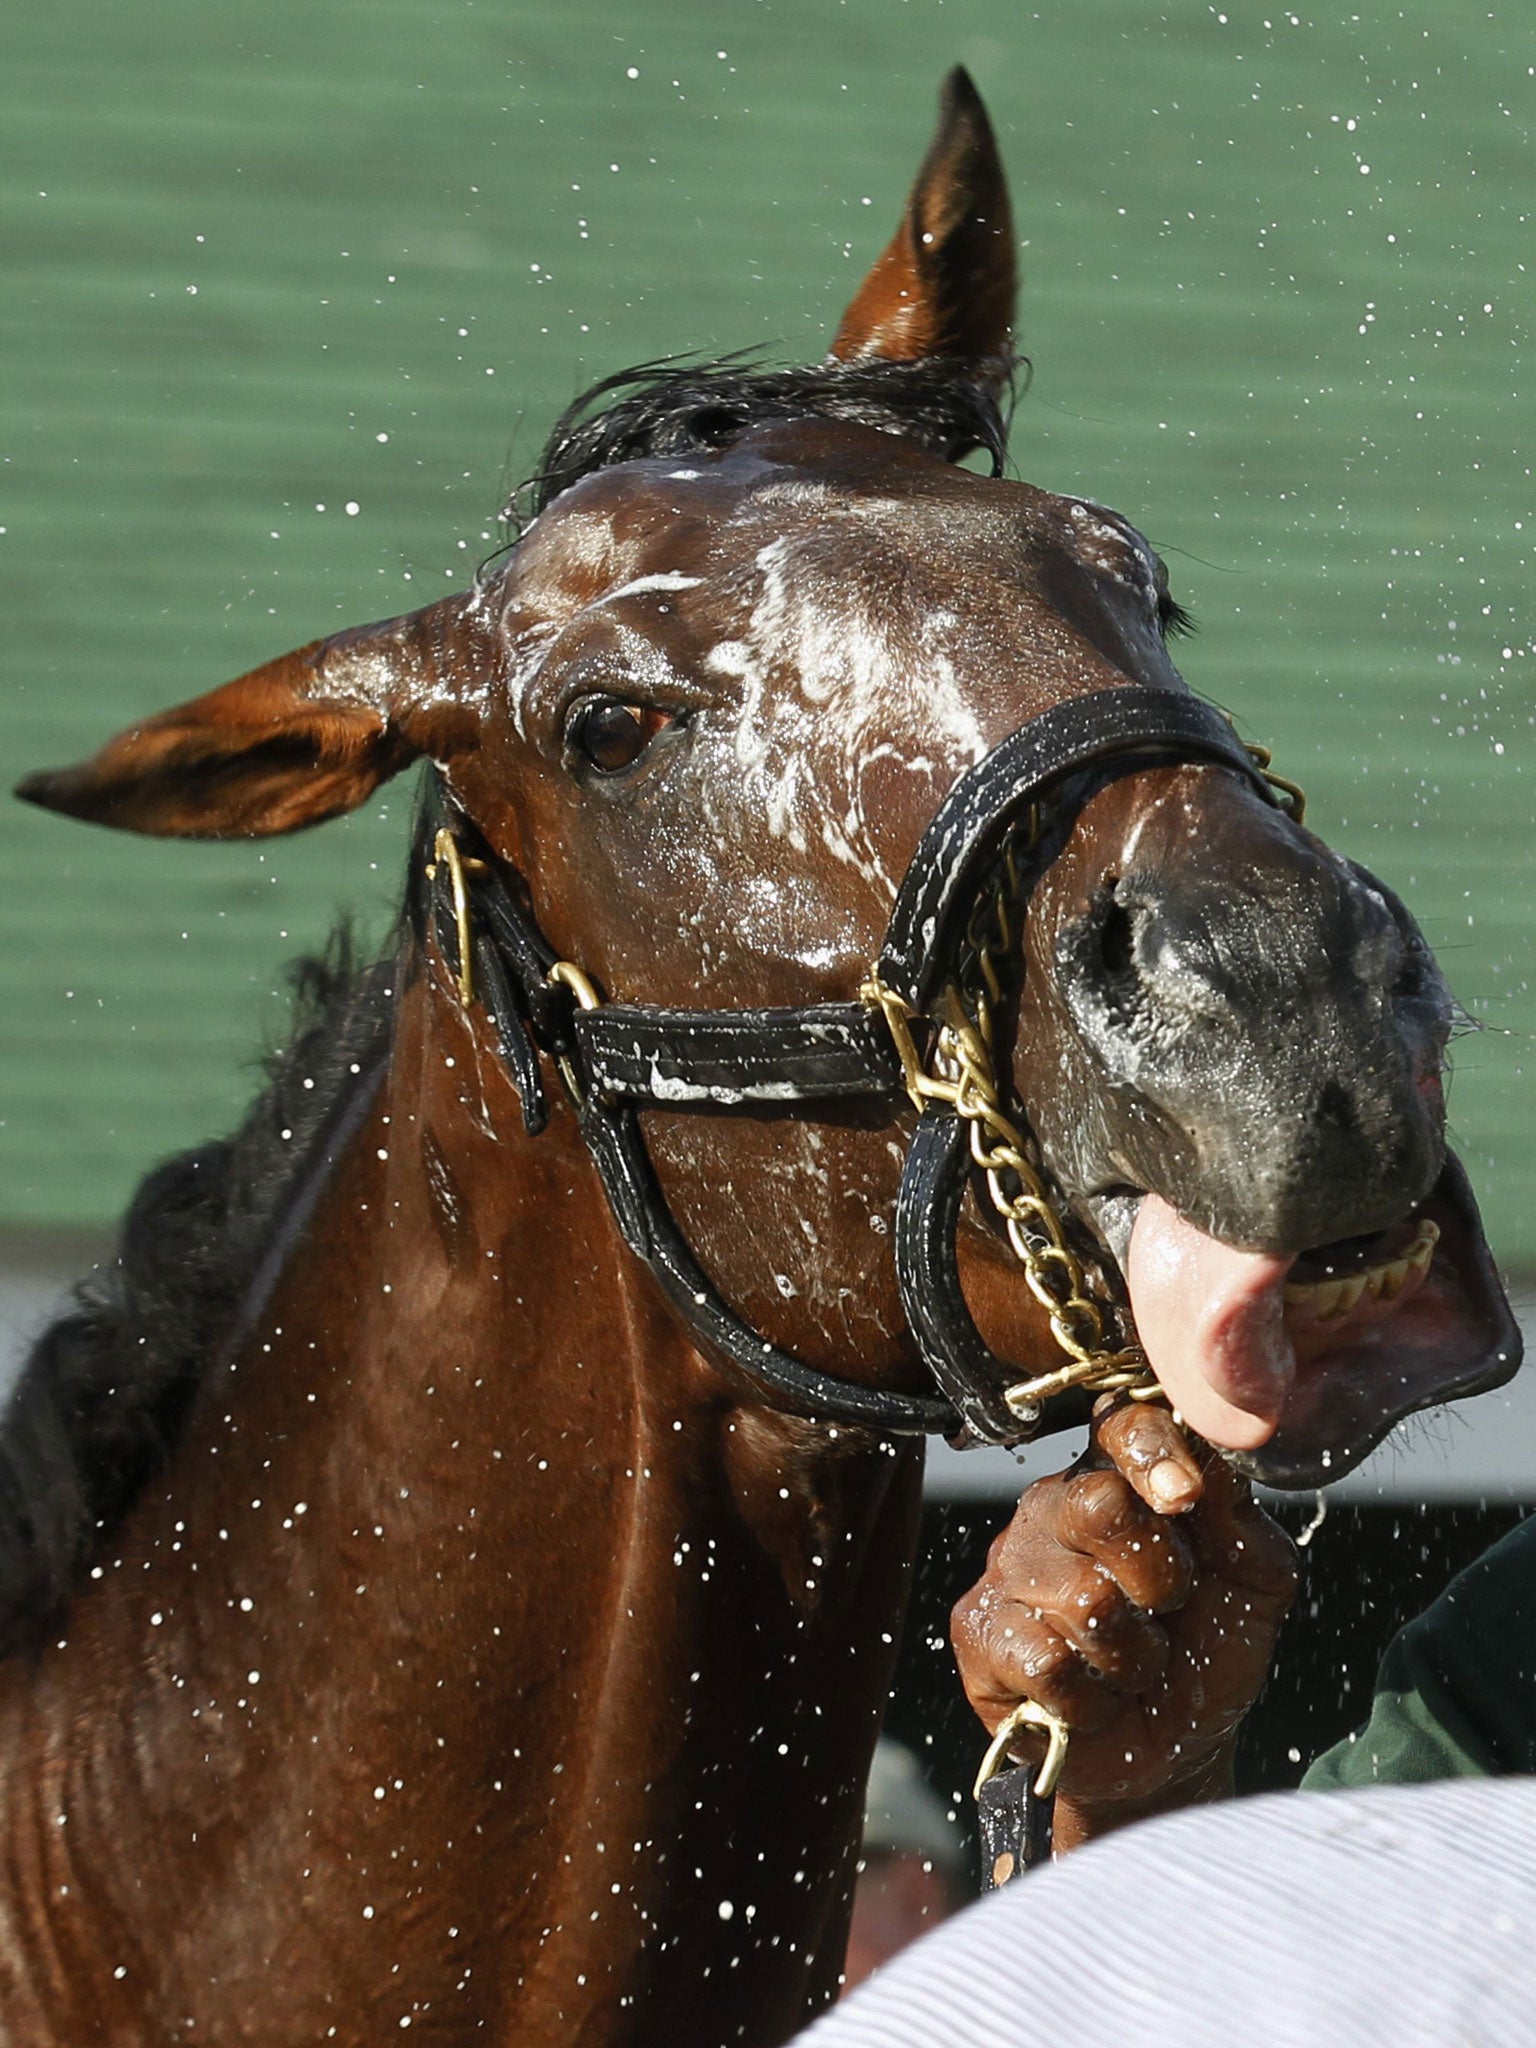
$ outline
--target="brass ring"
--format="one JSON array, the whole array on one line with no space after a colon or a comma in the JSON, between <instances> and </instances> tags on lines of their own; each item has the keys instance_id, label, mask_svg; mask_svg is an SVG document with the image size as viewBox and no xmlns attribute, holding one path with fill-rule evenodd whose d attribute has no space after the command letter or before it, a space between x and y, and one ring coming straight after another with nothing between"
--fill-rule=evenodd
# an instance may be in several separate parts
<instances>
[{"instance_id":1,"label":"brass ring","mask_svg":"<svg viewBox=\"0 0 1536 2048\"><path fill-rule=\"evenodd\" d=\"M434 843L434 856L445 865L449 873L457 934L459 959L456 980L461 1007L467 1011L473 1003L472 940L464 861L453 833L446 827L438 830ZM428 873L435 874L435 867Z\"/></svg>"},{"instance_id":2,"label":"brass ring","mask_svg":"<svg viewBox=\"0 0 1536 2048\"><path fill-rule=\"evenodd\" d=\"M574 993L579 1007L584 1011L592 1011L601 1007L602 998L589 976L573 962L562 960L552 964L545 978L550 984L564 986Z\"/></svg>"},{"instance_id":3,"label":"brass ring","mask_svg":"<svg viewBox=\"0 0 1536 2048\"><path fill-rule=\"evenodd\" d=\"M1046 1754L1036 1774L1032 1792L1037 1798L1046 1799L1054 1794L1065 1763L1069 1740L1069 1727L1059 1716L1036 1702L1026 1699L1013 1709L1000 1724L984 1756L973 1787L972 1798L977 1799L984 1787L1001 1770L1010 1740L1025 1726L1042 1730L1047 1738Z\"/></svg>"}]
</instances>

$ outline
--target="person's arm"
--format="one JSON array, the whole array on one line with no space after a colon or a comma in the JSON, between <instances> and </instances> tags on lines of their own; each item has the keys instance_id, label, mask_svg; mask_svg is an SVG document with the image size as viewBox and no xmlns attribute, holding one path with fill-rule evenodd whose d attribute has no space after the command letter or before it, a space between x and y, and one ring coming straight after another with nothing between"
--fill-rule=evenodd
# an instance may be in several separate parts
<instances>
[{"instance_id":1,"label":"person's arm","mask_svg":"<svg viewBox=\"0 0 1536 2048\"><path fill-rule=\"evenodd\" d=\"M1523 1523L1457 1577L1429 1608L1397 1634L1382 1659L1370 1718L1362 1729L1316 1759L1301 1782L1306 1790L1536 1771L1536 1518Z\"/></svg>"},{"instance_id":2,"label":"person's arm","mask_svg":"<svg viewBox=\"0 0 1536 2048\"><path fill-rule=\"evenodd\" d=\"M1064 1717L1072 1736L1056 1804L1055 1841L1061 1851L1143 1817L1229 1795L1236 1730L1261 1686L1296 1583L1294 1552L1280 1528L1255 1505L1248 1487L1216 1455L1193 1443L1160 1405L1105 1402L1096 1416L1089 1452L1071 1471L1032 1485L990 1552L986 1574L954 1609L952 1639L966 1694L990 1731L1026 1696Z\"/></svg>"}]
</instances>

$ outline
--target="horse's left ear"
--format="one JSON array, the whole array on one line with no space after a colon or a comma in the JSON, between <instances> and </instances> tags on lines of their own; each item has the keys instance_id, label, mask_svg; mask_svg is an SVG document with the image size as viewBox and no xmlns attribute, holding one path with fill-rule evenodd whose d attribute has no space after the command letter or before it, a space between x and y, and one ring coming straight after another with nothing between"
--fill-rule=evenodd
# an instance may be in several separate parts
<instances>
[{"instance_id":1,"label":"horse's left ear","mask_svg":"<svg viewBox=\"0 0 1536 2048\"><path fill-rule=\"evenodd\" d=\"M844 315L831 347L832 357L849 362L878 358L909 361L938 356L980 358L1005 356L1010 350L1017 281L1011 214L1005 175L987 112L967 71L957 66L943 84L939 126L910 193L902 222Z\"/></svg>"},{"instance_id":2,"label":"horse's left ear","mask_svg":"<svg viewBox=\"0 0 1536 2048\"><path fill-rule=\"evenodd\" d=\"M412 615L342 633L283 656L227 684L129 727L79 765L29 775L15 790L22 799L82 820L155 836L224 839L267 836L293 831L354 809L387 779L424 754L443 760L474 746L478 735L477 718L452 689L455 669L474 652L459 644L468 629L465 598L456 596Z\"/></svg>"}]
</instances>

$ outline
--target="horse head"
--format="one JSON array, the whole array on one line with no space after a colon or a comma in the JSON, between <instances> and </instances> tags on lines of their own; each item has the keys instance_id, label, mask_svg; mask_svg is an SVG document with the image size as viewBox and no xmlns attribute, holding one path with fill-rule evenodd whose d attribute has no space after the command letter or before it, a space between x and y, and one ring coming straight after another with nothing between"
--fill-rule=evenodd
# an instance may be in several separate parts
<instances>
[{"instance_id":1,"label":"horse head","mask_svg":"<svg viewBox=\"0 0 1536 2048\"><path fill-rule=\"evenodd\" d=\"M1076 705L1087 722L1187 694L1168 647L1180 615L1158 554L1119 513L1000 476L1015 284L1008 195L985 111L959 72L898 230L845 313L826 363L805 371L671 367L615 381L555 431L529 523L468 590L408 616L321 640L123 733L82 766L30 778L20 793L66 814L145 833L224 838L294 831L354 808L413 760L434 762L449 805L558 954L621 1004L761 1011L858 1003L934 814L1041 715ZM1390 891L1314 837L1231 745L1142 743L1132 735L1113 760L1079 748L1044 793L999 815L1029 873L1009 892L994 841L972 895L997 915L985 951L996 1089L1102 1318L1133 1316L1152 1366L1190 1424L1262 1478L1300 1485L1347 1470L1403 1413L1507 1377L1520 1353L1463 1175L1444 1149L1441 1075L1454 1007L1418 927ZM643 1119L664 1198L712 1285L769 1344L827 1372L909 1391L925 1380L890 1245L911 1111L875 1092L820 1108L651 1092ZM1060 1363L1051 1324L978 1177L954 1240L958 1281L988 1357L1026 1381ZM977 449L993 457L992 476L962 466Z\"/></svg>"}]
</instances>

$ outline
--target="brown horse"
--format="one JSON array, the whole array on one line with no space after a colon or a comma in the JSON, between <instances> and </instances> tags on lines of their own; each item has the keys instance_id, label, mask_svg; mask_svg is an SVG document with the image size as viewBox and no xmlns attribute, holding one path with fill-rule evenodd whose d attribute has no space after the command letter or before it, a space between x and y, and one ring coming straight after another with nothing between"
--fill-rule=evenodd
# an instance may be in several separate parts
<instances>
[{"instance_id":1,"label":"brown horse","mask_svg":"<svg viewBox=\"0 0 1536 2048\"><path fill-rule=\"evenodd\" d=\"M816 370L669 369L620 380L555 431L527 529L464 595L312 645L119 735L91 761L22 786L53 810L143 833L217 837L287 832L347 811L416 759L432 764L398 941L377 965L330 980L242 1132L166 1167L140 1191L115 1272L39 1345L0 1441L0 1597L12 1656L0 1672L0 2028L8 2045L309 2042L776 2044L835 1990L863 1782L890 1673L916 1528L923 1428L1025 1437L1056 1382L1138 1369L1114 1334L1130 1216L1166 1365L1254 1466L1301 1478L1358 1455L1401 1411L1511 1370L1516 1348L1459 1174L1443 1163L1439 1085L1449 1000L1406 912L1306 832L1172 668L1164 638L1178 618L1159 559L1118 514L959 466L978 447L1000 468L1014 275L1006 189L981 104L958 73L904 217ZM1345 1237L1404 1272L1328 1318L1294 1256ZM971 1134L1010 1152L965 1193Z\"/></svg>"}]
</instances>

